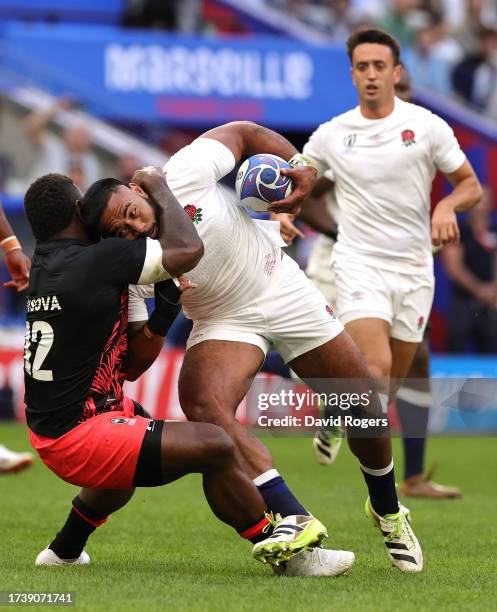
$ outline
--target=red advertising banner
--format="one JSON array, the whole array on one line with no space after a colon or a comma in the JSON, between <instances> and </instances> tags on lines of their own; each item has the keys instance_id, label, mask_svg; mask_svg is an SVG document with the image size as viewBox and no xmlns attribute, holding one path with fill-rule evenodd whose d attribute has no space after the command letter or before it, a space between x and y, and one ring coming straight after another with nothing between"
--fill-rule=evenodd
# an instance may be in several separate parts
<instances>
[{"instance_id":1,"label":"red advertising banner","mask_svg":"<svg viewBox=\"0 0 497 612\"><path fill-rule=\"evenodd\" d=\"M179 403L177 383L184 354L183 350L165 348L151 367L137 381L125 383L125 393L141 404L153 417L171 420L185 420ZM8 392L3 394L9 400L3 400L13 402L13 411L19 421L24 421L24 397L23 364L22 350L17 348L0 347L0 389ZM269 374L258 374L258 380L269 389L276 377ZM244 400L237 411L237 418L242 422L246 423L246 405ZM12 409L3 411L12 413Z\"/></svg>"}]
</instances>

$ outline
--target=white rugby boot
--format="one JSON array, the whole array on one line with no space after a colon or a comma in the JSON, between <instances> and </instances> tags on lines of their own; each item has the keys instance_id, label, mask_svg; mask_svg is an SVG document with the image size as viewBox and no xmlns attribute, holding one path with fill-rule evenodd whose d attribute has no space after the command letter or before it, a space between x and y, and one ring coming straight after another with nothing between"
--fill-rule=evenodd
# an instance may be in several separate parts
<instances>
[{"instance_id":1,"label":"white rugby boot","mask_svg":"<svg viewBox=\"0 0 497 612\"><path fill-rule=\"evenodd\" d=\"M35 561L35 566L53 566L76 565L85 565L89 564L91 560L88 554L83 550L78 558L72 559L62 559L52 550L47 547L38 554Z\"/></svg>"},{"instance_id":2,"label":"white rugby boot","mask_svg":"<svg viewBox=\"0 0 497 612\"><path fill-rule=\"evenodd\" d=\"M335 577L347 573L352 566L355 560L355 556L353 552L348 551L334 550L316 547L293 556L290 560L273 566L273 571L276 575L294 577L292 576L311 577Z\"/></svg>"},{"instance_id":3,"label":"white rugby boot","mask_svg":"<svg viewBox=\"0 0 497 612\"><path fill-rule=\"evenodd\" d=\"M398 513L381 516L376 513L372 506L368 497L365 507L366 516L371 519L375 526L379 528L383 536L387 556L395 567L404 572L421 572L423 569L423 556L421 547L409 523L410 517L410 513L405 506L400 505Z\"/></svg>"},{"instance_id":4,"label":"white rugby boot","mask_svg":"<svg viewBox=\"0 0 497 612\"><path fill-rule=\"evenodd\" d=\"M17 472L27 468L33 463L33 454L26 452L15 452L8 449L3 445L0 445L0 474L4 474Z\"/></svg>"},{"instance_id":5,"label":"white rugby boot","mask_svg":"<svg viewBox=\"0 0 497 612\"><path fill-rule=\"evenodd\" d=\"M344 432L341 427L330 427L332 428L321 427L315 434L313 438L313 446L316 459L321 465L329 465L333 463L338 456L344 436Z\"/></svg>"},{"instance_id":6,"label":"white rugby boot","mask_svg":"<svg viewBox=\"0 0 497 612\"><path fill-rule=\"evenodd\" d=\"M283 561L287 561L298 553L306 550L310 546L320 545L323 540L328 536L327 531L323 524L317 519L309 515L289 515L277 521L270 536L262 541L255 544L253 548L253 557L261 562L276 565Z\"/></svg>"}]
</instances>

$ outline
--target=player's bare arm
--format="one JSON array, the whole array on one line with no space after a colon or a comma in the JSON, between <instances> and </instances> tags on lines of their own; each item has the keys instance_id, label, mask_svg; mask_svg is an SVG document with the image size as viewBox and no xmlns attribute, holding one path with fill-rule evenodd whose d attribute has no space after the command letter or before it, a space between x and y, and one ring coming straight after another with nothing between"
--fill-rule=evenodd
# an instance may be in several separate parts
<instances>
[{"instance_id":1,"label":"player's bare arm","mask_svg":"<svg viewBox=\"0 0 497 612\"><path fill-rule=\"evenodd\" d=\"M128 349L126 363L126 379L133 381L140 377L155 361L159 355L164 344L164 336L153 332L154 327L153 324L149 324L150 319L146 320L129 322L127 327ZM193 283L185 276L181 276L178 280L178 294L181 294L188 290L196 289L197 285ZM179 301L176 309L173 304L166 305L166 312L163 312L162 317L169 317L171 325L180 309ZM161 306L156 296L155 308L160 310ZM164 281L158 285L165 283L171 283L174 281Z\"/></svg>"},{"instance_id":2,"label":"player's bare arm","mask_svg":"<svg viewBox=\"0 0 497 612\"><path fill-rule=\"evenodd\" d=\"M466 160L455 172L445 175L454 187L453 192L441 200L437 205L433 213L431 222L432 232L432 244L435 246L440 246L444 244L457 243L460 237L456 214L470 209L477 204L483 195L482 187L469 161Z\"/></svg>"},{"instance_id":3,"label":"player's bare arm","mask_svg":"<svg viewBox=\"0 0 497 612\"><path fill-rule=\"evenodd\" d=\"M141 189L156 202L160 210L158 239L163 249L163 266L173 276L179 276L195 267L203 255L204 250L202 242L194 226L183 208L178 202L168 187L164 174L161 169L153 167L147 167L136 172L132 179L130 186L135 185Z\"/></svg>"},{"instance_id":4,"label":"player's bare arm","mask_svg":"<svg viewBox=\"0 0 497 612\"><path fill-rule=\"evenodd\" d=\"M31 263L29 258L24 254L20 243L16 237L6 217L2 207L0 204L0 245L4 251L5 263L12 279L4 283L5 287L14 289L18 292L25 290L28 286Z\"/></svg>"},{"instance_id":5,"label":"player's bare arm","mask_svg":"<svg viewBox=\"0 0 497 612\"><path fill-rule=\"evenodd\" d=\"M254 123L246 121L238 121L219 126L203 134L203 137L218 140L231 150L237 163L244 157L260 153L268 153L277 155L288 161L300 155L297 150L286 138L269 129ZM297 208L309 197L317 176L317 171L311 165L299 165L290 169L282 170L283 174L290 176L295 185L292 194L283 200L275 202L268 208L272 212L286 212L295 213Z\"/></svg>"},{"instance_id":6,"label":"player's bare arm","mask_svg":"<svg viewBox=\"0 0 497 612\"><path fill-rule=\"evenodd\" d=\"M323 196L334 188L334 183L322 175L316 182L310 197L303 207L299 215L299 219L314 230L331 238L336 239L337 235L337 224L326 208L325 202Z\"/></svg>"},{"instance_id":7,"label":"player's bare arm","mask_svg":"<svg viewBox=\"0 0 497 612\"><path fill-rule=\"evenodd\" d=\"M146 321L128 323L128 351L126 363L126 379L132 381L138 379L155 361L163 348L164 340L162 336L149 333L147 328Z\"/></svg>"}]
</instances>

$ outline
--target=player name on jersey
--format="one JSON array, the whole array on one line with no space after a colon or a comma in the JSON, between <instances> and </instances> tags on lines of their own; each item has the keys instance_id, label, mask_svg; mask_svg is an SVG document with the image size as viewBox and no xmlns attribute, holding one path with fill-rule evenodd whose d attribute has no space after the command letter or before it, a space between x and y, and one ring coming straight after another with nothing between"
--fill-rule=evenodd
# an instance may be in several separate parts
<instances>
[{"instance_id":1,"label":"player name on jersey","mask_svg":"<svg viewBox=\"0 0 497 612\"><path fill-rule=\"evenodd\" d=\"M53 295L54 296L42 296L35 298L28 298L27 303L27 312L48 311L53 311L62 310L59 302L57 296Z\"/></svg>"}]
</instances>

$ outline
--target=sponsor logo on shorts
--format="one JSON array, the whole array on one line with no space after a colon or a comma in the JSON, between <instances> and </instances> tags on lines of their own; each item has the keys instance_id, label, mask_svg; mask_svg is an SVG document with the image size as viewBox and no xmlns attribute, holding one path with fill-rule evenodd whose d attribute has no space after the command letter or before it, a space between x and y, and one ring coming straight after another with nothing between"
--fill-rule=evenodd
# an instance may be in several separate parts
<instances>
[{"instance_id":1,"label":"sponsor logo on shorts","mask_svg":"<svg viewBox=\"0 0 497 612\"><path fill-rule=\"evenodd\" d=\"M420 330L423 328L425 320L423 316L420 316L418 320L417 329Z\"/></svg>"},{"instance_id":2,"label":"sponsor logo on shorts","mask_svg":"<svg viewBox=\"0 0 497 612\"><path fill-rule=\"evenodd\" d=\"M127 424L131 426L134 426L136 422L136 418L128 419L130 418L120 417L113 417L110 422L114 424Z\"/></svg>"},{"instance_id":3,"label":"sponsor logo on shorts","mask_svg":"<svg viewBox=\"0 0 497 612\"><path fill-rule=\"evenodd\" d=\"M356 301L360 300L364 298L364 293L361 291L357 290L351 293L351 299L355 301Z\"/></svg>"}]
</instances>

